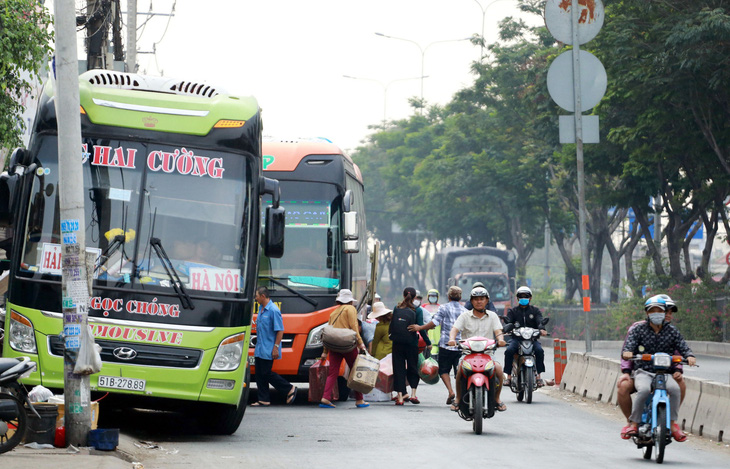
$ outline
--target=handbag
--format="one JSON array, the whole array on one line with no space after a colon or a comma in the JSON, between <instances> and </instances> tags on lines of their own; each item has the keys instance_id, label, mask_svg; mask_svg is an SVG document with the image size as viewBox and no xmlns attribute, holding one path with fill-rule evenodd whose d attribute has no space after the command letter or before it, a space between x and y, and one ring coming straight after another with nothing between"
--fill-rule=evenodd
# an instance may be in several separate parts
<instances>
[{"instance_id":1,"label":"handbag","mask_svg":"<svg viewBox=\"0 0 730 469\"><path fill-rule=\"evenodd\" d=\"M380 361L374 357L365 353L366 354L359 354L356 359L350 372L347 382L348 387L356 391L363 393L370 393L376 385L380 366Z\"/></svg>"},{"instance_id":2,"label":"handbag","mask_svg":"<svg viewBox=\"0 0 730 469\"><path fill-rule=\"evenodd\" d=\"M353 330L345 328L335 328L332 324L328 324L323 328L322 337L322 342L327 349L338 353L348 353L354 349L357 345L357 333ZM343 308L338 315L332 322L332 323L336 322L340 315L342 314Z\"/></svg>"}]
</instances>

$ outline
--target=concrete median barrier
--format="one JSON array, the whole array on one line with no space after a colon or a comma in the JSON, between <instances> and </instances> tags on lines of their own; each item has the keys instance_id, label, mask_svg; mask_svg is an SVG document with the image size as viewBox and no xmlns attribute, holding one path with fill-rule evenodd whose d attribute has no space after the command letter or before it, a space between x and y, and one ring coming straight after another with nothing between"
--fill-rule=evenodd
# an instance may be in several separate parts
<instances>
[{"instance_id":1,"label":"concrete median barrier","mask_svg":"<svg viewBox=\"0 0 730 469\"><path fill-rule=\"evenodd\" d=\"M726 441L730 436L727 436L730 429L730 386L718 382L710 381L703 381L701 384L701 391L692 425L692 433L718 441Z\"/></svg>"},{"instance_id":2,"label":"concrete median barrier","mask_svg":"<svg viewBox=\"0 0 730 469\"><path fill-rule=\"evenodd\" d=\"M689 378L685 377L686 389L685 397L679 410L679 414L677 422L679 424L683 431L692 431L693 425L696 415L701 394L703 382L709 382L706 380L695 378Z\"/></svg>"},{"instance_id":3,"label":"concrete median barrier","mask_svg":"<svg viewBox=\"0 0 730 469\"><path fill-rule=\"evenodd\" d=\"M573 352L570 356L564 372L560 386L562 390L566 390L572 393L577 393L582 394L581 388L584 380L588 363L588 359L585 354Z\"/></svg>"}]
</instances>

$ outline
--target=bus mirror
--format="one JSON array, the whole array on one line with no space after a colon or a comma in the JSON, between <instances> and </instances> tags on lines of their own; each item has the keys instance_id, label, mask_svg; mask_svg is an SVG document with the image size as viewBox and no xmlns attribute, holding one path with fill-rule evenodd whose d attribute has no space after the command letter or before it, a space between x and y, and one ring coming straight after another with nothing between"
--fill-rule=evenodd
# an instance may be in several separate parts
<instances>
[{"instance_id":1,"label":"bus mirror","mask_svg":"<svg viewBox=\"0 0 730 469\"><path fill-rule=\"evenodd\" d=\"M24 148L19 147L14 150L10 158L8 165L8 173L11 175L16 174L16 170L18 169L18 166L24 167L30 164L30 153Z\"/></svg>"},{"instance_id":2,"label":"bus mirror","mask_svg":"<svg viewBox=\"0 0 730 469\"><path fill-rule=\"evenodd\" d=\"M359 252L359 241L357 240L344 240L343 243L344 251L346 254L357 253Z\"/></svg>"},{"instance_id":3,"label":"bus mirror","mask_svg":"<svg viewBox=\"0 0 730 469\"><path fill-rule=\"evenodd\" d=\"M260 190L261 194L269 194L272 196L272 200L273 208L279 208L280 200L280 192L279 181L271 178L261 177L260 182Z\"/></svg>"},{"instance_id":4,"label":"bus mirror","mask_svg":"<svg viewBox=\"0 0 730 469\"><path fill-rule=\"evenodd\" d=\"M344 240L358 240L358 233L357 212L351 211L344 213Z\"/></svg>"},{"instance_id":5,"label":"bus mirror","mask_svg":"<svg viewBox=\"0 0 730 469\"><path fill-rule=\"evenodd\" d=\"M264 231L264 254L270 258L281 258L284 253L284 238L285 216L285 209L278 207L266 207L266 219Z\"/></svg>"},{"instance_id":6,"label":"bus mirror","mask_svg":"<svg viewBox=\"0 0 730 469\"><path fill-rule=\"evenodd\" d=\"M0 260L0 275L1 275L5 272L10 270L10 260L8 259L2 259L4 260ZM0 323L0 327L4 326L2 325L4 324Z\"/></svg>"},{"instance_id":7,"label":"bus mirror","mask_svg":"<svg viewBox=\"0 0 730 469\"><path fill-rule=\"evenodd\" d=\"M18 176L8 174L3 172L0 176L0 227L8 227L12 225L13 211L13 199L14 189L18 180Z\"/></svg>"},{"instance_id":8,"label":"bus mirror","mask_svg":"<svg viewBox=\"0 0 730 469\"><path fill-rule=\"evenodd\" d=\"M346 212L350 212L352 208L353 198L353 194L352 190L347 190L343 198L343 211Z\"/></svg>"}]
</instances>

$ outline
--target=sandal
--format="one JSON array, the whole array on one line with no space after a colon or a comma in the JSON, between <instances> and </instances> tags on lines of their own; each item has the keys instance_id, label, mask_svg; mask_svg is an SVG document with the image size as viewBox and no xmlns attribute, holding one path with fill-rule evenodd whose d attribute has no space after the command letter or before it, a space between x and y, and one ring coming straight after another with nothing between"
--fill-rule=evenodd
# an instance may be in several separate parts
<instances>
[{"instance_id":1,"label":"sandal","mask_svg":"<svg viewBox=\"0 0 730 469\"><path fill-rule=\"evenodd\" d=\"M294 403L298 389L296 386L292 386L292 388L288 394L287 393L286 404L290 405Z\"/></svg>"},{"instance_id":2,"label":"sandal","mask_svg":"<svg viewBox=\"0 0 730 469\"><path fill-rule=\"evenodd\" d=\"M454 402L455 396L454 394L450 394L447 399L446 403L447 405L451 405Z\"/></svg>"},{"instance_id":3,"label":"sandal","mask_svg":"<svg viewBox=\"0 0 730 469\"><path fill-rule=\"evenodd\" d=\"M537 378L536 381L537 387L543 387L545 384L544 380L541 378Z\"/></svg>"},{"instance_id":4,"label":"sandal","mask_svg":"<svg viewBox=\"0 0 730 469\"><path fill-rule=\"evenodd\" d=\"M266 407L270 406L270 403L266 403L259 401L250 404L251 407Z\"/></svg>"},{"instance_id":5,"label":"sandal","mask_svg":"<svg viewBox=\"0 0 730 469\"><path fill-rule=\"evenodd\" d=\"M686 441L687 437L687 436L681 429L677 423L675 423L674 425L673 423L671 430L671 434L675 441L680 442Z\"/></svg>"},{"instance_id":6,"label":"sandal","mask_svg":"<svg viewBox=\"0 0 730 469\"><path fill-rule=\"evenodd\" d=\"M399 406L403 406L404 405L404 401L395 400L395 405Z\"/></svg>"},{"instance_id":7,"label":"sandal","mask_svg":"<svg viewBox=\"0 0 730 469\"><path fill-rule=\"evenodd\" d=\"M450 410L454 412L457 412L459 409L459 404L456 402L454 402L454 403L450 405Z\"/></svg>"},{"instance_id":8,"label":"sandal","mask_svg":"<svg viewBox=\"0 0 730 469\"><path fill-rule=\"evenodd\" d=\"M621 433L621 438L627 440L634 436L638 434L638 428L631 424L629 424L622 428Z\"/></svg>"},{"instance_id":9,"label":"sandal","mask_svg":"<svg viewBox=\"0 0 730 469\"><path fill-rule=\"evenodd\" d=\"M496 410L502 412L507 410L507 406L502 402L498 402L496 406Z\"/></svg>"},{"instance_id":10,"label":"sandal","mask_svg":"<svg viewBox=\"0 0 730 469\"><path fill-rule=\"evenodd\" d=\"M509 387L511 384L511 379L509 376L505 378L503 382L503 386Z\"/></svg>"},{"instance_id":11,"label":"sandal","mask_svg":"<svg viewBox=\"0 0 730 469\"><path fill-rule=\"evenodd\" d=\"M413 404L420 404L420 400L418 398L412 397L414 398L410 398L410 402Z\"/></svg>"}]
</instances>

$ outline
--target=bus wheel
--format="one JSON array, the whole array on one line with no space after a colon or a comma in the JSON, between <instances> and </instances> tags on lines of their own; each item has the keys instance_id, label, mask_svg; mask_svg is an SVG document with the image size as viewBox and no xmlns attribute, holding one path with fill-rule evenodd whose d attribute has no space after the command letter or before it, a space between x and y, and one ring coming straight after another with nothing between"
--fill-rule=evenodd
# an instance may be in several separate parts
<instances>
[{"instance_id":1,"label":"bus wheel","mask_svg":"<svg viewBox=\"0 0 730 469\"><path fill-rule=\"evenodd\" d=\"M222 404L210 404L204 407L204 411L203 419L210 432L214 434L225 435L233 434L238 428L244 416L248 402L250 390L250 369L247 366L245 384L238 406Z\"/></svg>"}]
</instances>

